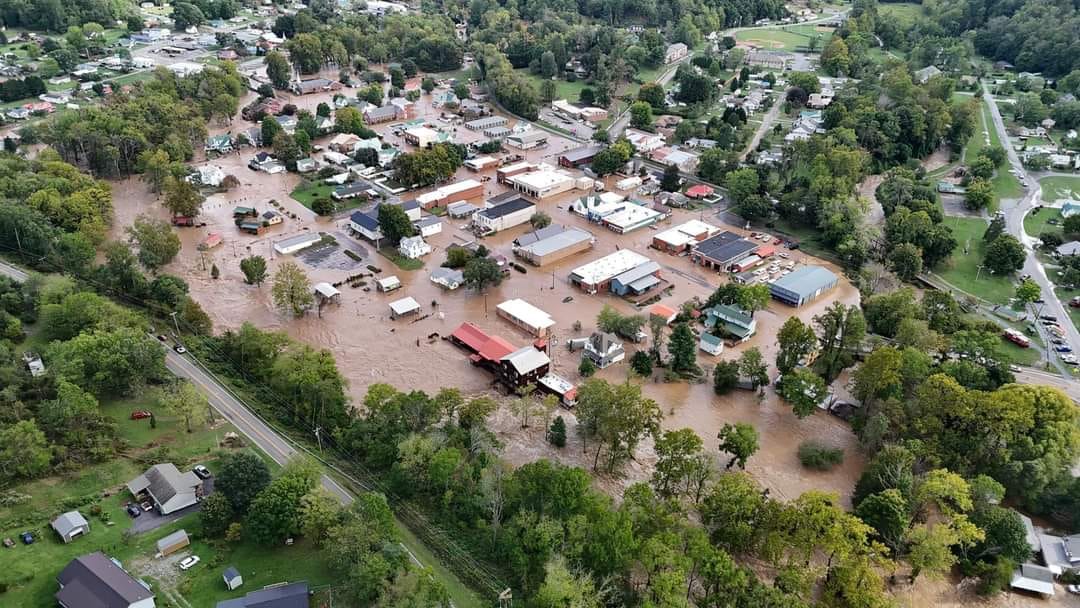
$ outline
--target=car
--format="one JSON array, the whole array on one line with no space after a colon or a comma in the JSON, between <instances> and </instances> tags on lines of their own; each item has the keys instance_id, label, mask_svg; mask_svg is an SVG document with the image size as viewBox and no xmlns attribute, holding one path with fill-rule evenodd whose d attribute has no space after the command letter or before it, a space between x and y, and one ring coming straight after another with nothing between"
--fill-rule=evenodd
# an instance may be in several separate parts
<instances>
[{"instance_id":1,"label":"car","mask_svg":"<svg viewBox=\"0 0 1080 608\"><path fill-rule=\"evenodd\" d=\"M790 258L790 254L786 252L781 252L778 254L780 258L784 259L788 259Z\"/></svg>"},{"instance_id":2,"label":"car","mask_svg":"<svg viewBox=\"0 0 1080 608\"><path fill-rule=\"evenodd\" d=\"M20 539L24 545L29 545L35 543L35 538L31 532L25 531L20 534Z\"/></svg>"},{"instance_id":3,"label":"car","mask_svg":"<svg viewBox=\"0 0 1080 608\"><path fill-rule=\"evenodd\" d=\"M1045 299L1044 299L1040 297L1034 301L1034 304L1045 304Z\"/></svg>"},{"instance_id":4,"label":"car","mask_svg":"<svg viewBox=\"0 0 1080 608\"><path fill-rule=\"evenodd\" d=\"M1018 365L1013 364L1009 364L1008 368L1010 372L1018 373L1022 371L1022 368Z\"/></svg>"},{"instance_id":5,"label":"car","mask_svg":"<svg viewBox=\"0 0 1080 608\"><path fill-rule=\"evenodd\" d=\"M1072 298L1069 302L1069 306L1075 308L1076 308L1080 307L1080 296L1077 296Z\"/></svg>"},{"instance_id":6,"label":"car","mask_svg":"<svg viewBox=\"0 0 1080 608\"><path fill-rule=\"evenodd\" d=\"M196 475L202 479L209 479L212 475L208 468L201 464L193 467L193 471Z\"/></svg>"},{"instance_id":7,"label":"car","mask_svg":"<svg viewBox=\"0 0 1080 608\"><path fill-rule=\"evenodd\" d=\"M791 250L797 250L801 247L800 246L798 242L791 242L787 244L787 248Z\"/></svg>"},{"instance_id":8,"label":"car","mask_svg":"<svg viewBox=\"0 0 1080 608\"><path fill-rule=\"evenodd\" d=\"M1059 338L1054 338L1050 341L1055 345L1062 345L1066 343L1063 339Z\"/></svg>"},{"instance_id":9,"label":"car","mask_svg":"<svg viewBox=\"0 0 1080 608\"><path fill-rule=\"evenodd\" d=\"M773 245L780 245L783 243L783 239L782 239L778 237L773 240Z\"/></svg>"},{"instance_id":10,"label":"car","mask_svg":"<svg viewBox=\"0 0 1080 608\"><path fill-rule=\"evenodd\" d=\"M1056 316L1052 315L1047 315L1043 314L1045 315L1040 315L1040 319L1041 319L1045 321L1050 321L1057 322L1058 320Z\"/></svg>"},{"instance_id":11,"label":"car","mask_svg":"<svg viewBox=\"0 0 1080 608\"><path fill-rule=\"evenodd\" d=\"M136 410L131 412L130 417L131 420L138 420L147 418L151 418L153 415L151 411L145 410Z\"/></svg>"},{"instance_id":12,"label":"car","mask_svg":"<svg viewBox=\"0 0 1080 608\"><path fill-rule=\"evenodd\" d=\"M1061 353L1068 353L1072 352L1071 346L1067 345L1058 345L1054 347L1054 351Z\"/></svg>"},{"instance_id":13,"label":"car","mask_svg":"<svg viewBox=\"0 0 1080 608\"><path fill-rule=\"evenodd\" d=\"M1042 320L1041 322L1043 326L1050 327L1056 327L1057 325L1057 321L1047 320Z\"/></svg>"},{"instance_id":14,"label":"car","mask_svg":"<svg viewBox=\"0 0 1080 608\"><path fill-rule=\"evenodd\" d=\"M200 562L200 557L192 555L185 558L179 562L179 568L184 571L188 570L193 567Z\"/></svg>"},{"instance_id":15,"label":"car","mask_svg":"<svg viewBox=\"0 0 1080 608\"><path fill-rule=\"evenodd\" d=\"M184 354L187 352L186 348L182 345L178 343L173 347L174 351L179 354Z\"/></svg>"},{"instance_id":16,"label":"car","mask_svg":"<svg viewBox=\"0 0 1080 608\"><path fill-rule=\"evenodd\" d=\"M126 512L133 518L139 517L142 513L138 506L132 503L128 503L125 508Z\"/></svg>"},{"instance_id":17,"label":"car","mask_svg":"<svg viewBox=\"0 0 1080 608\"><path fill-rule=\"evenodd\" d=\"M156 336L159 341L163 342L167 342L167 336L163 334L160 334Z\"/></svg>"},{"instance_id":18,"label":"car","mask_svg":"<svg viewBox=\"0 0 1080 608\"><path fill-rule=\"evenodd\" d=\"M1066 586L1066 590L1070 593L1080 595L1080 585L1073 584Z\"/></svg>"},{"instance_id":19,"label":"car","mask_svg":"<svg viewBox=\"0 0 1080 608\"><path fill-rule=\"evenodd\" d=\"M1080 361L1077 360L1075 356L1066 355L1061 357L1061 360L1064 364L1074 366L1080 364Z\"/></svg>"}]
</instances>

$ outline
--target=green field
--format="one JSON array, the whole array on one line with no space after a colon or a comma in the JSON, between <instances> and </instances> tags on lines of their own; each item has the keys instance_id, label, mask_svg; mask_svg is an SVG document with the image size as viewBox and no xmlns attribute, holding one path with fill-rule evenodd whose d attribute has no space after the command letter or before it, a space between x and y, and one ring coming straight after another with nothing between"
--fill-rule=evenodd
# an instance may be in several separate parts
<instances>
[{"instance_id":1,"label":"green field","mask_svg":"<svg viewBox=\"0 0 1080 608\"><path fill-rule=\"evenodd\" d=\"M556 94L555 99L565 99L572 103L576 103L580 96L581 90L587 86L583 80L578 80L574 82L570 82L560 79L556 79ZM537 91L539 91L544 78L537 74L532 74L528 68L521 68L514 71L533 83Z\"/></svg>"},{"instance_id":2,"label":"green field","mask_svg":"<svg viewBox=\"0 0 1080 608\"><path fill-rule=\"evenodd\" d=\"M1059 199L1071 199L1080 201L1080 176L1076 177L1058 176L1044 177L1039 182L1042 188L1042 199L1047 202L1053 202Z\"/></svg>"},{"instance_id":3,"label":"green field","mask_svg":"<svg viewBox=\"0 0 1080 608\"><path fill-rule=\"evenodd\" d=\"M994 127L989 108L986 101L981 104L976 129L964 150L963 157L965 163L970 163L975 160L981 150L987 147L986 137L988 133L990 147L1002 147L1001 141L997 131ZM1003 165L991 181L997 198L1018 198L1022 196L1023 190L1017 178L1008 171L1008 167Z\"/></svg>"},{"instance_id":4,"label":"green field","mask_svg":"<svg viewBox=\"0 0 1080 608\"><path fill-rule=\"evenodd\" d=\"M820 31L814 26L791 26L775 29L757 29L741 31L736 33L736 39L740 42L754 43L764 49L783 50L792 50L796 48L806 46L814 35L819 35L818 50L822 49L830 36L831 32L826 27Z\"/></svg>"},{"instance_id":5,"label":"green field","mask_svg":"<svg viewBox=\"0 0 1080 608\"><path fill-rule=\"evenodd\" d=\"M950 258L936 274L944 280L961 291L995 304L1006 304L1014 296L1015 288L1012 277L993 276L988 271L979 269L983 259L985 246L982 237L988 223L984 219L976 218L946 217L944 223L951 228L959 244Z\"/></svg>"},{"instance_id":6,"label":"green field","mask_svg":"<svg viewBox=\"0 0 1080 608\"><path fill-rule=\"evenodd\" d=\"M899 23L911 24L914 20L923 13L921 4L909 3L882 3L877 6L879 18L894 20Z\"/></svg>"},{"instance_id":7,"label":"green field","mask_svg":"<svg viewBox=\"0 0 1080 608\"><path fill-rule=\"evenodd\" d=\"M1044 232L1060 232L1062 228L1062 217L1059 210L1050 208L1045 208L1041 210L1032 210L1025 215L1023 224L1025 232L1029 235L1035 237ZM1050 224L1048 220L1056 220L1056 225Z\"/></svg>"}]
</instances>

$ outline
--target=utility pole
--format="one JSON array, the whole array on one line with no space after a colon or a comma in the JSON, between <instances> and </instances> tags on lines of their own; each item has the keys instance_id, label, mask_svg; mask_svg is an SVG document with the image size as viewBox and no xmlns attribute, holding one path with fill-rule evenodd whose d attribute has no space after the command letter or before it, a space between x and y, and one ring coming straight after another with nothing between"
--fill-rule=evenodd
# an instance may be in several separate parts
<instances>
[{"instance_id":1,"label":"utility pole","mask_svg":"<svg viewBox=\"0 0 1080 608\"><path fill-rule=\"evenodd\" d=\"M321 431L321 427L317 426L315 429L314 433L319 445L320 453L322 453L322 447L320 431Z\"/></svg>"},{"instance_id":2,"label":"utility pole","mask_svg":"<svg viewBox=\"0 0 1080 608\"><path fill-rule=\"evenodd\" d=\"M174 327L176 332L175 337L179 339L180 332L176 316L177 315L177 311L173 311L170 315L172 318L174 322Z\"/></svg>"}]
</instances>

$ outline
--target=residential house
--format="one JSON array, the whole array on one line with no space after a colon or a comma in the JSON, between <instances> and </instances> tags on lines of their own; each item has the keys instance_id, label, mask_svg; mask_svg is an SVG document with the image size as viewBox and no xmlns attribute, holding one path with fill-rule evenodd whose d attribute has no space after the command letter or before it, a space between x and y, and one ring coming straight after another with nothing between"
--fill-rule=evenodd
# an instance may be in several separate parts
<instances>
[{"instance_id":1,"label":"residential house","mask_svg":"<svg viewBox=\"0 0 1080 608\"><path fill-rule=\"evenodd\" d=\"M208 138L205 143L204 150L208 155L212 153L221 154L227 154L232 152L234 148L232 139L229 134L220 134Z\"/></svg>"},{"instance_id":2,"label":"residential house","mask_svg":"<svg viewBox=\"0 0 1080 608\"><path fill-rule=\"evenodd\" d=\"M259 152L250 160L248 164L251 169L271 174L283 173L286 169L285 165L281 163L273 156L266 152Z\"/></svg>"},{"instance_id":3,"label":"residential house","mask_svg":"<svg viewBox=\"0 0 1080 608\"><path fill-rule=\"evenodd\" d=\"M429 215L413 221L413 225L420 236L426 238L441 233L442 229L442 222L438 216ZM417 203L417 210L419 208Z\"/></svg>"},{"instance_id":4,"label":"residential house","mask_svg":"<svg viewBox=\"0 0 1080 608\"><path fill-rule=\"evenodd\" d=\"M410 259L418 259L432 252L432 247L422 239L424 238L418 235L409 237L402 238L398 246L399 253L404 257Z\"/></svg>"},{"instance_id":5,"label":"residential house","mask_svg":"<svg viewBox=\"0 0 1080 608\"><path fill-rule=\"evenodd\" d=\"M283 131L290 135L294 134L297 127L298 121L297 116L284 115L274 116L275 120L281 127Z\"/></svg>"},{"instance_id":6,"label":"residential house","mask_svg":"<svg viewBox=\"0 0 1080 608\"><path fill-rule=\"evenodd\" d=\"M181 473L173 463L164 463L151 466L145 473L128 482L127 488L137 501L149 500L161 515L166 515L194 505L203 498L203 482L194 472L188 471Z\"/></svg>"},{"instance_id":7,"label":"residential house","mask_svg":"<svg viewBox=\"0 0 1080 608\"><path fill-rule=\"evenodd\" d=\"M505 355L499 359L498 375L500 380L511 389L516 389L529 384L535 386L540 378L548 374L550 367L550 359L545 353L530 345L524 347Z\"/></svg>"},{"instance_id":8,"label":"residential house","mask_svg":"<svg viewBox=\"0 0 1080 608\"><path fill-rule=\"evenodd\" d=\"M713 334L704 331L699 338L699 349L713 356L718 356L723 353L724 345L723 340L719 337Z\"/></svg>"},{"instance_id":9,"label":"residential house","mask_svg":"<svg viewBox=\"0 0 1080 608\"><path fill-rule=\"evenodd\" d=\"M376 242L383 238L380 228L376 209L368 212L363 212L357 211L351 214L349 222L349 228L355 233L371 241Z\"/></svg>"},{"instance_id":10,"label":"residential house","mask_svg":"<svg viewBox=\"0 0 1080 608\"><path fill-rule=\"evenodd\" d=\"M699 155L673 147L664 146L653 151L650 156L653 161L666 165L675 164L682 173L695 174L699 163Z\"/></svg>"},{"instance_id":11,"label":"residential house","mask_svg":"<svg viewBox=\"0 0 1080 608\"><path fill-rule=\"evenodd\" d=\"M663 137L654 133L650 133L636 129L631 128L624 131L624 136L634 147L637 152L641 154L646 155L657 149L663 147L666 143Z\"/></svg>"},{"instance_id":12,"label":"residential house","mask_svg":"<svg viewBox=\"0 0 1080 608\"><path fill-rule=\"evenodd\" d=\"M312 173L319 169L319 165L318 161L312 158L302 158L297 160L296 165L296 171L301 174Z\"/></svg>"},{"instance_id":13,"label":"residential house","mask_svg":"<svg viewBox=\"0 0 1080 608\"><path fill-rule=\"evenodd\" d=\"M337 91L342 89L342 84L337 81L324 78L315 78L311 79L295 81L290 84L290 90L296 95L304 95L322 92Z\"/></svg>"},{"instance_id":14,"label":"residential house","mask_svg":"<svg viewBox=\"0 0 1080 608\"><path fill-rule=\"evenodd\" d=\"M429 276L430 281L443 288L449 290L455 290L464 284L464 277L461 270L447 268L441 266L434 269Z\"/></svg>"},{"instance_id":15,"label":"residential house","mask_svg":"<svg viewBox=\"0 0 1080 608\"><path fill-rule=\"evenodd\" d=\"M625 352L623 344L614 334L597 331L592 334L584 346L583 355L591 360L598 368L602 369L622 361L625 357Z\"/></svg>"},{"instance_id":16,"label":"residential house","mask_svg":"<svg viewBox=\"0 0 1080 608\"><path fill-rule=\"evenodd\" d=\"M356 150L357 146L361 140L360 136L350 133L338 133L328 142L327 147L331 150L341 154L352 155Z\"/></svg>"},{"instance_id":17,"label":"residential house","mask_svg":"<svg viewBox=\"0 0 1080 608\"><path fill-rule=\"evenodd\" d=\"M685 43L675 43L668 46L665 51L664 60L664 64L670 64L681 60L687 57L689 53L689 49Z\"/></svg>"},{"instance_id":18,"label":"residential house","mask_svg":"<svg viewBox=\"0 0 1080 608\"><path fill-rule=\"evenodd\" d=\"M250 592L242 597L216 602L216 608L309 608L310 604L308 583L305 581L291 583L270 585L256 591Z\"/></svg>"},{"instance_id":19,"label":"residential house","mask_svg":"<svg viewBox=\"0 0 1080 608\"><path fill-rule=\"evenodd\" d=\"M914 72L914 81L920 84L924 84L933 78L942 74L941 70L935 66L930 65Z\"/></svg>"},{"instance_id":20,"label":"residential house","mask_svg":"<svg viewBox=\"0 0 1080 608\"><path fill-rule=\"evenodd\" d=\"M730 305L720 304L706 310L705 327L720 335L729 337L739 342L744 342L754 335L756 331L756 321L751 314Z\"/></svg>"},{"instance_id":21,"label":"residential house","mask_svg":"<svg viewBox=\"0 0 1080 608\"><path fill-rule=\"evenodd\" d=\"M54 595L61 608L155 608L154 595L147 584L134 578L116 561L99 551L78 557L68 563L56 578L61 589Z\"/></svg>"}]
</instances>

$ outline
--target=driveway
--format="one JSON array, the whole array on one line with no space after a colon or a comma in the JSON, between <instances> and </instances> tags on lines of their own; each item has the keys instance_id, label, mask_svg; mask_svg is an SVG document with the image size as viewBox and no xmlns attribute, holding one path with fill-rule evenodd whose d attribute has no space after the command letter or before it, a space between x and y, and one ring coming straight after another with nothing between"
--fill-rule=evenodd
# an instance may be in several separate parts
<instances>
[{"instance_id":1,"label":"driveway","mask_svg":"<svg viewBox=\"0 0 1080 608\"><path fill-rule=\"evenodd\" d=\"M143 511L139 517L134 518L133 524L131 528L132 532L137 534L152 531L177 520L189 514L201 511L202 505L202 501L195 504L167 515L161 515L157 510ZM204 496L209 496L213 491L215 479L211 478L203 481L203 488Z\"/></svg>"}]
</instances>

